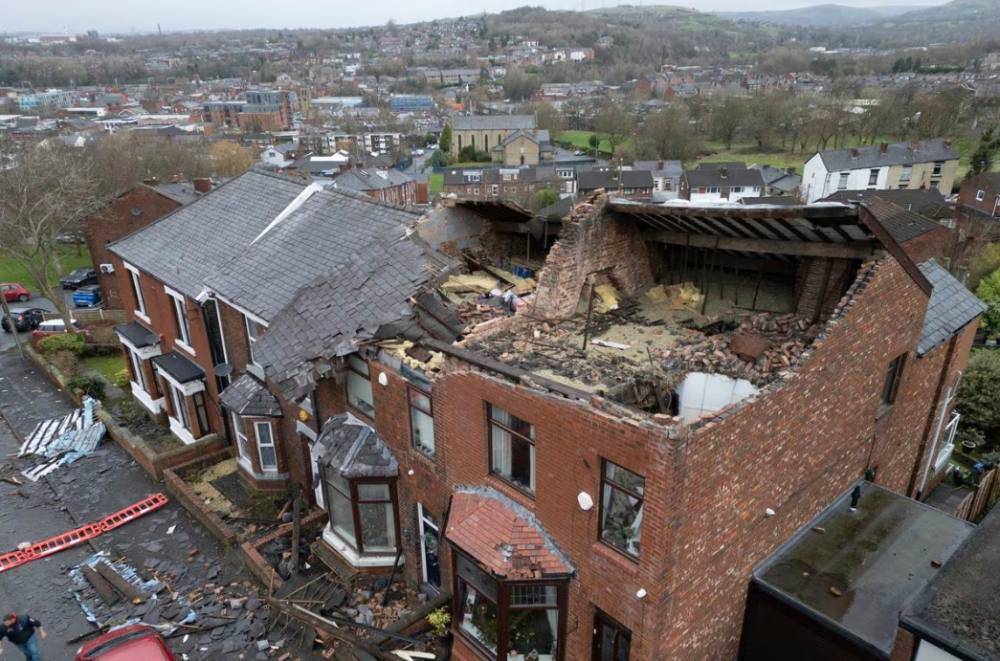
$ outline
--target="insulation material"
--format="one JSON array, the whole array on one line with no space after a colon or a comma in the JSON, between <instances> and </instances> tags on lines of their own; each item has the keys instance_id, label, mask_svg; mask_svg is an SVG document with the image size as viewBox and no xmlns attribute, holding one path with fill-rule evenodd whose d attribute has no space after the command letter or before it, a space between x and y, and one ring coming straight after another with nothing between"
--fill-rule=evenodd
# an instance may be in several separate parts
<instances>
[{"instance_id":1,"label":"insulation material","mask_svg":"<svg viewBox=\"0 0 1000 661\"><path fill-rule=\"evenodd\" d=\"M686 310L698 311L705 297L691 281L674 285L658 285L647 290L645 296L651 303L663 305L672 310Z\"/></svg>"},{"instance_id":2,"label":"insulation material","mask_svg":"<svg viewBox=\"0 0 1000 661\"><path fill-rule=\"evenodd\" d=\"M734 379L724 375L699 372L692 372L687 375L677 391L679 399L679 414L686 423L694 422L707 415L711 415L756 393L758 389L745 379Z\"/></svg>"},{"instance_id":3,"label":"insulation material","mask_svg":"<svg viewBox=\"0 0 1000 661\"><path fill-rule=\"evenodd\" d=\"M619 293L613 285L609 284L599 284L594 287L594 292L597 297L594 308L597 312L605 313L611 310L619 309Z\"/></svg>"},{"instance_id":4,"label":"insulation material","mask_svg":"<svg viewBox=\"0 0 1000 661\"><path fill-rule=\"evenodd\" d=\"M440 289L447 292L467 292L486 293L496 288L498 280L493 276L480 271L472 274L468 274L454 275L450 277L441 285Z\"/></svg>"}]
</instances>

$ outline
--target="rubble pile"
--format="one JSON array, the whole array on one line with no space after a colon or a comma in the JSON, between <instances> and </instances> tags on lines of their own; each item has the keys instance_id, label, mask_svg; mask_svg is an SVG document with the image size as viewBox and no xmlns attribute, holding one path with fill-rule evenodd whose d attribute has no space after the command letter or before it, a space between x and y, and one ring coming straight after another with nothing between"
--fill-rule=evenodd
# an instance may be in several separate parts
<instances>
[{"instance_id":1,"label":"rubble pile","mask_svg":"<svg viewBox=\"0 0 1000 661\"><path fill-rule=\"evenodd\" d=\"M691 334L679 336L677 346L659 351L663 366L666 370L710 372L745 379L758 386L769 383L796 364L802 355L820 333L822 327L794 314L774 315L770 313L757 313L745 319L733 330L710 335L695 336Z\"/></svg>"}]
</instances>

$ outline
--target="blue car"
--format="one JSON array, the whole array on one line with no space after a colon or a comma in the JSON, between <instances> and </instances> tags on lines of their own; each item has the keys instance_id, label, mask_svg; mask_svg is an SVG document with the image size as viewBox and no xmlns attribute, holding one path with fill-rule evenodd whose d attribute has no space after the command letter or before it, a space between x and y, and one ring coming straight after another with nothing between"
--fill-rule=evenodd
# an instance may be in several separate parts
<instances>
[{"instance_id":1,"label":"blue car","mask_svg":"<svg viewBox=\"0 0 1000 661\"><path fill-rule=\"evenodd\" d=\"M101 291L99 285L87 285L76 290L73 295L73 302L75 307L93 307L99 305L102 301Z\"/></svg>"}]
</instances>

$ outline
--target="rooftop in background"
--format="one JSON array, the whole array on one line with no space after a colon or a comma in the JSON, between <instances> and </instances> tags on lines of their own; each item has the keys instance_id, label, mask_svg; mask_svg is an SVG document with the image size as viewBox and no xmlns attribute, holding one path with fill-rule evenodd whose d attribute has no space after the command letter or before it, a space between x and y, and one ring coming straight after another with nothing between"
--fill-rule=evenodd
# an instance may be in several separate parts
<instances>
[{"instance_id":1,"label":"rooftop in background","mask_svg":"<svg viewBox=\"0 0 1000 661\"><path fill-rule=\"evenodd\" d=\"M924 637L973 659L1000 660L1000 542L1000 508L996 508L986 518L917 597L904 610L900 619L904 627L918 632Z\"/></svg>"},{"instance_id":2,"label":"rooftop in background","mask_svg":"<svg viewBox=\"0 0 1000 661\"><path fill-rule=\"evenodd\" d=\"M959 155L949 139L933 139L920 141L875 145L818 152L827 170L831 172L896 165L910 165L927 162L957 160Z\"/></svg>"},{"instance_id":3,"label":"rooftop in background","mask_svg":"<svg viewBox=\"0 0 1000 661\"><path fill-rule=\"evenodd\" d=\"M947 217L941 213L946 210L948 216L952 215L950 207L945 200L941 192L936 188L926 189L867 190L848 190L838 191L821 201L838 202L848 204L856 204L877 199L889 202L909 211L915 212L930 218Z\"/></svg>"},{"instance_id":4,"label":"rooftop in background","mask_svg":"<svg viewBox=\"0 0 1000 661\"><path fill-rule=\"evenodd\" d=\"M887 659L894 646L901 609L930 582L937 572L931 562L946 562L975 528L969 523L868 482L863 482L856 512L850 509L851 494L847 491L754 570L753 583L766 593L824 627Z\"/></svg>"},{"instance_id":5,"label":"rooftop in background","mask_svg":"<svg viewBox=\"0 0 1000 661\"><path fill-rule=\"evenodd\" d=\"M527 115L473 115L471 116L457 116L452 119L452 126L454 130L533 130L536 126L535 116Z\"/></svg>"}]
</instances>

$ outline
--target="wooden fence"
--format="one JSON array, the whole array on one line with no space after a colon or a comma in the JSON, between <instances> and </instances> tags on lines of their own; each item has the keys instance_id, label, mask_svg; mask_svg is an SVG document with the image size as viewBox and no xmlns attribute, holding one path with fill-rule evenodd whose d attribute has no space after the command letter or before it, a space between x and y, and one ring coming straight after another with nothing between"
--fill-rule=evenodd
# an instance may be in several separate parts
<instances>
[{"instance_id":1,"label":"wooden fence","mask_svg":"<svg viewBox=\"0 0 1000 661\"><path fill-rule=\"evenodd\" d=\"M979 519L1000 497L1000 475L995 467L984 474L976 490L968 494L960 503L956 509L955 516L973 522Z\"/></svg>"}]
</instances>

